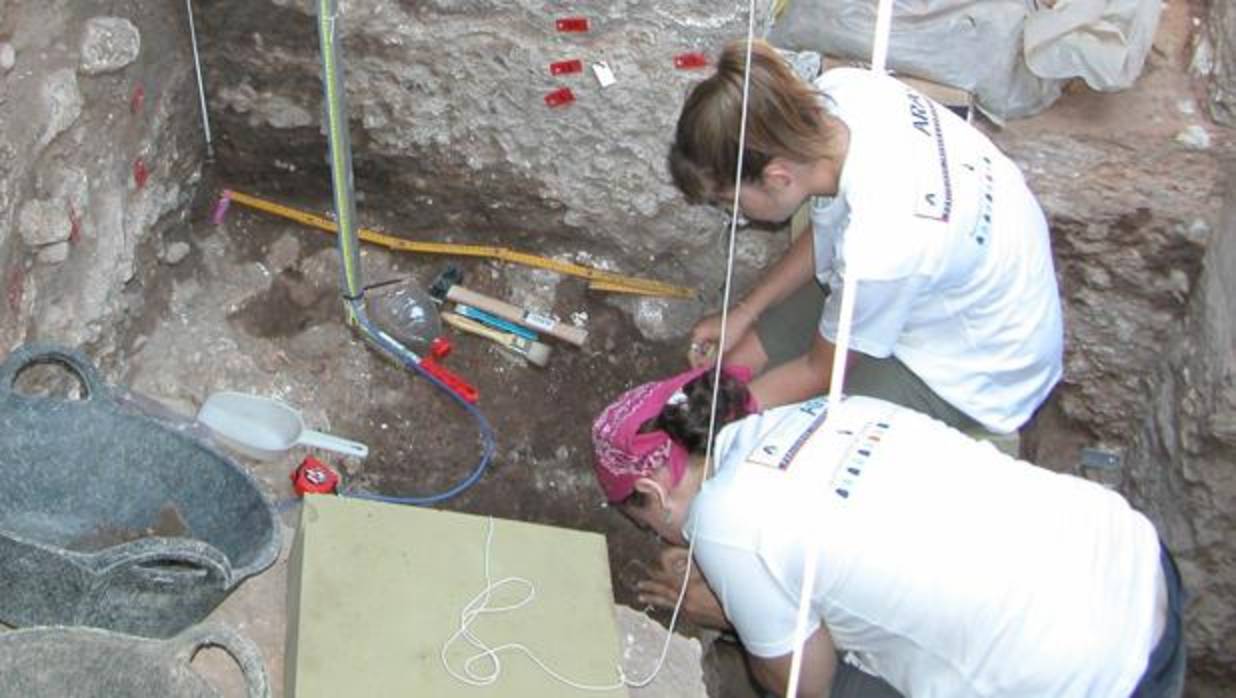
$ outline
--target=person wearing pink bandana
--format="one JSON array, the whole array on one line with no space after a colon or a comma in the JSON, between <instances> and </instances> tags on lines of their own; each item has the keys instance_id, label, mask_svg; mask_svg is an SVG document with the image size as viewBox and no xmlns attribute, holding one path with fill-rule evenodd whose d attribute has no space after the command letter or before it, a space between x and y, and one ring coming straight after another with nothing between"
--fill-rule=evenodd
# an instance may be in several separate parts
<instances>
[{"instance_id":1,"label":"person wearing pink bandana","mask_svg":"<svg viewBox=\"0 0 1236 698\"><path fill-rule=\"evenodd\" d=\"M821 398L758 412L746 387L749 372L725 368L714 391L715 368L701 368L628 390L601 413L594 424L595 472L608 500L639 525L650 528L672 546L692 545L692 559L702 573L689 580L682 612L695 623L736 632L758 682L780 696L788 680L807 542L818 547L814 579L799 696L1070 698L1177 698L1183 691L1185 656L1181 626L1182 594L1179 573L1151 522L1118 494L1096 483L1022 462L921 413L875 398L851 395L834 407ZM640 585L641 601L670 608L677 600L687 560L679 570L664 569ZM711 465L703 462L712 430ZM715 392L716 424L710 428Z\"/></svg>"}]
</instances>

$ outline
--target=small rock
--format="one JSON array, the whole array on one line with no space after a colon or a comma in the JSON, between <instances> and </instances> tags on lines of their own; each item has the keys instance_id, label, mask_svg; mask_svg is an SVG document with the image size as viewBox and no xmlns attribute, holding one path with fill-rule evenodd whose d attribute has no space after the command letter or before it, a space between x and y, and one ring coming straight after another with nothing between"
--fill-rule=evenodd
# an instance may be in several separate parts
<instances>
[{"instance_id":1,"label":"small rock","mask_svg":"<svg viewBox=\"0 0 1236 698\"><path fill-rule=\"evenodd\" d=\"M1214 71L1215 65L1214 50L1209 38L1202 36L1202 38L1198 41L1191 59L1189 69L1193 74L1201 76L1210 76Z\"/></svg>"},{"instance_id":2,"label":"small rock","mask_svg":"<svg viewBox=\"0 0 1236 698\"><path fill-rule=\"evenodd\" d=\"M23 241L30 246L39 247L68 241L72 231L72 224L65 208L47 200L31 200L24 204L19 213L19 226Z\"/></svg>"},{"instance_id":3,"label":"small rock","mask_svg":"<svg viewBox=\"0 0 1236 698\"><path fill-rule=\"evenodd\" d=\"M11 44L7 42L0 42L0 72L6 73L14 67L16 57L15 50Z\"/></svg>"},{"instance_id":4,"label":"small rock","mask_svg":"<svg viewBox=\"0 0 1236 698\"><path fill-rule=\"evenodd\" d=\"M81 41L81 52L79 68L83 74L94 75L119 70L131 64L140 53L141 39L139 30L128 19L116 17L94 17L87 21Z\"/></svg>"},{"instance_id":5,"label":"small rock","mask_svg":"<svg viewBox=\"0 0 1236 698\"><path fill-rule=\"evenodd\" d=\"M1206 244L1210 238L1212 229L1209 223L1200 217L1192 221L1185 230L1186 235L1192 242L1202 245Z\"/></svg>"},{"instance_id":6,"label":"small rock","mask_svg":"<svg viewBox=\"0 0 1236 698\"><path fill-rule=\"evenodd\" d=\"M565 461L569 458L570 454L570 449L564 445L560 445L555 452L555 456L557 460L561 461Z\"/></svg>"},{"instance_id":7,"label":"small rock","mask_svg":"<svg viewBox=\"0 0 1236 698\"><path fill-rule=\"evenodd\" d=\"M1188 148L1198 150L1204 150L1209 148L1211 144L1211 140L1208 132L1202 127L1198 125L1191 125L1176 135L1175 140Z\"/></svg>"},{"instance_id":8,"label":"small rock","mask_svg":"<svg viewBox=\"0 0 1236 698\"><path fill-rule=\"evenodd\" d=\"M37 252L37 259L40 263L50 265L59 264L67 260L70 252L70 244L67 242L59 242L44 246Z\"/></svg>"},{"instance_id":9,"label":"small rock","mask_svg":"<svg viewBox=\"0 0 1236 698\"><path fill-rule=\"evenodd\" d=\"M39 140L40 146L45 146L62 133L70 128L81 115L83 100L77 82L76 75L73 70L66 68L50 73L42 87L42 95L46 112L44 132Z\"/></svg>"},{"instance_id":10,"label":"small rock","mask_svg":"<svg viewBox=\"0 0 1236 698\"><path fill-rule=\"evenodd\" d=\"M177 241L168 245L163 256L163 261L170 265L176 265L185 259L191 251L191 247L187 242L181 241Z\"/></svg>"},{"instance_id":11,"label":"small rock","mask_svg":"<svg viewBox=\"0 0 1236 698\"><path fill-rule=\"evenodd\" d=\"M298 239L290 235L284 235L272 244L266 258L268 266L276 273L280 272L295 265L299 257L301 247Z\"/></svg>"},{"instance_id":12,"label":"small rock","mask_svg":"<svg viewBox=\"0 0 1236 698\"><path fill-rule=\"evenodd\" d=\"M1192 115L1196 112L1196 108L1193 99L1181 99L1176 102L1176 108L1181 114L1188 115Z\"/></svg>"}]
</instances>

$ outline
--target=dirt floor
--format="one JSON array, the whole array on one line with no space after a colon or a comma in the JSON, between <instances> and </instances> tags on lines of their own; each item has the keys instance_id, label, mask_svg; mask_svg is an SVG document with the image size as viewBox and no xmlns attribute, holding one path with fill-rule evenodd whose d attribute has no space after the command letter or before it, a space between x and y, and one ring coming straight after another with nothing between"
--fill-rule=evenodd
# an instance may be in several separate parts
<instances>
[{"instance_id":1,"label":"dirt floor","mask_svg":"<svg viewBox=\"0 0 1236 698\"><path fill-rule=\"evenodd\" d=\"M149 311L131 341L125 384L184 413L193 413L214 390L234 390L279 398L301 410L308 427L363 442L371 451L363 461L325 451L297 448L275 463L252 463L279 499L291 497L287 474L310 452L343 472L345 487L390 496L428 496L449 489L471 473L483 454L477 424L458 404L427 381L368 347L344 322L334 237L286 220L233 205L220 227L208 221L213 201L203 200L183 235L194 251L168 273L154 273L145 296L161 299L159 312ZM442 362L480 391L479 409L494 431L496 449L487 470L474 487L440 504L441 508L593 530L609 535L616 560L645 557L655 542L605 506L591 471L590 421L608 401L636 382L683 368L678 345L645 341L625 314L605 302L605 295L588 292L583 281L506 264L392 253L366 244L361 255L366 284L413 276L427 284L450 263L463 270L466 286L498 298L534 297L562 319L586 313L589 336L584 348L547 338L552 350L547 368L521 363L485 339L446 329L454 350ZM629 600L632 574L617 570L614 585L620 601ZM329 202L288 202L318 213L329 208ZM364 225L383 228L375 213L361 213Z\"/></svg>"},{"instance_id":2,"label":"dirt floor","mask_svg":"<svg viewBox=\"0 0 1236 698\"><path fill-rule=\"evenodd\" d=\"M189 418L213 391L231 390L278 398L302 411L307 427L365 443L371 454L364 460L298 447L273 462L236 457L253 470L279 504L289 539L299 510L288 475L310 452L342 473L346 488L392 496L425 496L443 492L467 478L483 454L476 421L441 390L365 345L345 324L334 235L233 204L221 226L209 219L219 187L206 185L188 223L170 233L164 243L187 242L192 252L174 265L150 259L140 286L145 309L126 342L127 360L117 381ZM426 285L451 262L463 271L467 287L571 320L585 318L589 336L582 349L554 339L548 367L540 368L516 361L487 340L445 329L454 348L443 364L473 384L480 393L479 409L493 429L496 450L486 472L473 487L436 507L599 532L608 538L616 602L638 608L634 587L661 544L606 505L591 472L590 421L607 402L635 383L686 368L680 345L645 341L626 314L607 302L608 294L587 291L585 281L504 263L393 253L365 244L361 264L366 285L412 275ZM282 599L285 571L280 569L247 582L215 618L240 626L264 648L271 673L280 674L283 634ZM721 661L711 660L712 683L734 687L714 695L749 695L738 654L733 647L720 647ZM361 207L359 218L366 227L398 231L398 223ZM207 673L234 673L218 651L204 653ZM282 201L317 214L330 209L330 201Z\"/></svg>"}]
</instances>

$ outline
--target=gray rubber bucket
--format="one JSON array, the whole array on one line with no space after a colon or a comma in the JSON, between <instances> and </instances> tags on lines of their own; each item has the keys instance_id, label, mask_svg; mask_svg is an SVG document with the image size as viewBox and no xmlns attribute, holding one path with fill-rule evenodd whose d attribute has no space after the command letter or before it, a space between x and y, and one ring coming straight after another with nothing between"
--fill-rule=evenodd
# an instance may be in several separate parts
<instances>
[{"instance_id":1,"label":"gray rubber bucket","mask_svg":"<svg viewBox=\"0 0 1236 698\"><path fill-rule=\"evenodd\" d=\"M26 346L14 351L0 367L0 621L12 625L84 625L149 637L170 637L202 619L245 579L272 565L280 549L280 531L276 512L253 478L233 461L175 427L122 406L114 389L102 382L94 366L77 352L57 347ZM80 400L24 395L13 389L19 372L40 362L64 365L79 378L87 394Z\"/></svg>"},{"instance_id":2,"label":"gray rubber bucket","mask_svg":"<svg viewBox=\"0 0 1236 698\"><path fill-rule=\"evenodd\" d=\"M198 625L171 639L151 640L88 628L33 628L0 634L0 698L219 698L220 693L189 666L193 656L204 646L217 646L227 652L238 664L246 685L248 698L269 698L271 692L260 654L251 642L222 626Z\"/></svg>"}]
</instances>

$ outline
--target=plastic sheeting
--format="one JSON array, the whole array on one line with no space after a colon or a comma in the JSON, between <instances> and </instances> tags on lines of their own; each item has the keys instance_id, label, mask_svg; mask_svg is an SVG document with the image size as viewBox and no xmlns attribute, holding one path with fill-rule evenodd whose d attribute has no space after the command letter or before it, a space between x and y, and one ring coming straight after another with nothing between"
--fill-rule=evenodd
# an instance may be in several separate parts
<instances>
[{"instance_id":1,"label":"plastic sheeting","mask_svg":"<svg viewBox=\"0 0 1236 698\"><path fill-rule=\"evenodd\" d=\"M896 0L889 56L890 69L972 91L981 110L998 119L1025 117L1047 108L1060 94L1065 81L1080 77L1095 90L1119 90L1131 86L1142 70L1160 14L1160 0L1057 0L1053 4L1032 0ZM867 61L871 53L876 7L875 0L793 0L771 30L769 39L778 46L796 50L813 50L842 58Z\"/></svg>"}]
</instances>

